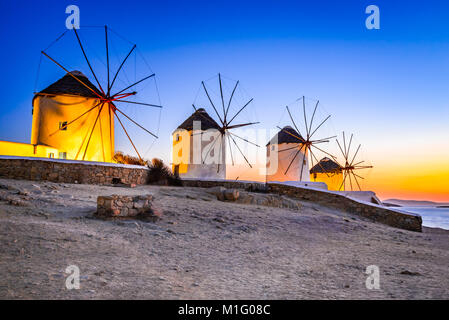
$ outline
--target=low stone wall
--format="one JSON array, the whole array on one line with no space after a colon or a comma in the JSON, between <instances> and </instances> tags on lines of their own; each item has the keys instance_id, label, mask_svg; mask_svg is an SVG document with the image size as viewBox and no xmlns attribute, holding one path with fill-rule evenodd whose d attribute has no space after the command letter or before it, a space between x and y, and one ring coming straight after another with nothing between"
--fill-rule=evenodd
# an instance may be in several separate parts
<instances>
[{"instance_id":1,"label":"low stone wall","mask_svg":"<svg viewBox=\"0 0 449 320\"><path fill-rule=\"evenodd\" d=\"M280 184L269 184L270 192L289 196L295 198L319 203L328 206L340 209L353 214L367 218L373 221L388 225L394 227L408 230L422 232L422 218L417 215L403 213L377 205L357 201L335 193L287 186Z\"/></svg>"},{"instance_id":2,"label":"low stone wall","mask_svg":"<svg viewBox=\"0 0 449 320\"><path fill-rule=\"evenodd\" d=\"M104 163L42 158L28 158L4 156L0 156L0 178L15 179L32 180L36 181L41 180L45 180L53 182L68 183L99 184L99 185L108 184L119 181L126 184L145 184L148 177L148 170L146 167L131 165L121 165Z\"/></svg>"},{"instance_id":3,"label":"low stone wall","mask_svg":"<svg viewBox=\"0 0 449 320\"><path fill-rule=\"evenodd\" d=\"M230 180L200 180L186 179L182 179L183 186L196 187L209 188L213 187L220 186L224 187L228 189L244 189L248 191L263 192L268 192L269 190L268 184L257 182L238 181Z\"/></svg>"},{"instance_id":4,"label":"low stone wall","mask_svg":"<svg viewBox=\"0 0 449 320\"><path fill-rule=\"evenodd\" d=\"M111 184L115 181L127 184L145 184L148 178L149 171L146 167L131 165L118 165L103 163L41 158L27 158L8 156L0 156L0 178L32 180L45 180L54 182L69 183L98 184L98 185ZM400 212L389 208L357 201L346 197L335 192L291 186L281 184L218 180L205 181L186 179L182 181L184 186L209 188L209 187L220 186L227 188L243 189L254 192L267 192L284 195L297 199L311 201L340 209L390 226L413 231L422 231L422 220L420 216Z\"/></svg>"},{"instance_id":5,"label":"low stone wall","mask_svg":"<svg viewBox=\"0 0 449 320\"><path fill-rule=\"evenodd\" d=\"M153 199L153 195L127 196L112 195L110 196L99 196L97 199L97 211L94 216L103 217L145 217L154 216L151 208L151 202Z\"/></svg>"},{"instance_id":6,"label":"low stone wall","mask_svg":"<svg viewBox=\"0 0 449 320\"><path fill-rule=\"evenodd\" d=\"M403 213L398 211L377 205L357 201L346 197L335 192L303 188L281 184L269 183L268 184L260 183L236 181L221 181L183 180L183 185L186 186L208 188L218 186L223 186L227 188L232 188L243 189L251 191L262 191L276 194L285 195L292 198L314 202L335 208L343 210L352 214L364 217L372 221L407 230L421 232L422 230L422 218L417 215Z\"/></svg>"}]
</instances>

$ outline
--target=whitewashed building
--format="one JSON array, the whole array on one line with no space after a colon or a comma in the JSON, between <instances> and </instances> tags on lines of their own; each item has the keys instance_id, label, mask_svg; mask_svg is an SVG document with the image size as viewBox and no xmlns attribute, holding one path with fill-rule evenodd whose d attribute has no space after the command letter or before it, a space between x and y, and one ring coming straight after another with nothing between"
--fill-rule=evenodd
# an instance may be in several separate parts
<instances>
[{"instance_id":1,"label":"whitewashed building","mask_svg":"<svg viewBox=\"0 0 449 320\"><path fill-rule=\"evenodd\" d=\"M303 148L299 151L304 140L302 136L294 129L290 126L286 126L275 135L266 146L267 150L266 177L266 182L274 182L297 181L309 182L310 178L308 158L306 153Z\"/></svg>"}]
</instances>

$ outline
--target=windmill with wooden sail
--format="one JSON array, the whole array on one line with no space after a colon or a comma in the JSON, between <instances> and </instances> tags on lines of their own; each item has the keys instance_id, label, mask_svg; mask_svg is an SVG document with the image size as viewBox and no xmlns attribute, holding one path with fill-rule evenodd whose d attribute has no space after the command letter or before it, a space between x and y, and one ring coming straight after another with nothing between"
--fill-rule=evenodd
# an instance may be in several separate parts
<instances>
[{"instance_id":1,"label":"windmill with wooden sail","mask_svg":"<svg viewBox=\"0 0 449 320\"><path fill-rule=\"evenodd\" d=\"M336 139L337 144L341 152L344 161L344 165L340 164L341 169L343 173L343 179L338 190L351 191L357 190L362 191L360 180L366 179L361 174L362 170L370 169L374 167L367 164L365 160L361 160L357 158L360 154L361 145L360 143L356 149L352 148L353 138L353 133L347 141L346 138L345 131L342 134L342 142Z\"/></svg>"},{"instance_id":2,"label":"windmill with wooden sail","mask_svg":"<svg viewBox=\"0 0 449 320\"><path fill-rule=\"evenodd\" d=\"M309 162L313 168L315 163L321 167L322 165L317 157L317 153L322 153L333 159L336 158L324 149L320 144L327 143L337 136L331 136L320 138L317 137L326 122L330 119L331 115L327 115L317 120L318 111L320 103L318 99L309 109L313 110L310 116L306 109L306 97L304 96L294 101L293 106L286 106L286 111L292 125L283 127L278 126L279 132L270 141L267 145L267 181L310 181ZM294 119L293 108L302 120ZM273 162L277 163L273 170ZM296 125L301 123L303 127Z\"/></svg>"},{"instance_id":3,"label":"windmill with wooden sail","mask_svg":"<svg viewBox=\"0 0 449 320\"><path fill-rule=\"evenodd\" d=\"M138 50L136 44L126 43L128 48L122 51L122 55L116 54L113 64L111 51L118 52L115 46L111 41L111 34L119 35L106 26L93 28L100 29L100 35L104 40L97 38L93 42L99 46L103 42L102 54L98 57L98 51L94 51L92 45L87 49L86 43L82 40L81 31L74 28L63 33L55 42L42 52L41 58L52 63L65 73L64 77L45 89L36 93L33 102L33 120L32 143L52 146L65 153L64 158L78 160L112 162L115 148L115 118L133 149L143 164L143 153L137 149L135 141L131 137L130 130L125 127L125 123L130 123L134 126L154 139L157 139L157 131L149 129L142 124L143 117L139 117L140 113L136 111L134 115L130 115L129 110L133 110L137 106L144 108L155 108L159 110L162 108L158 94L151 96L145 93L144 83L151 80L155 85L155 73L151 71L143 56ZM62 56L56 56L49 52L50 47L70 34L74 36L68 40L70 44L59 52L67 56L78 55L77 62L86 66L86 72L74 71L67 66ZM133 65L135 69L145 69L149 71L139 79L130 80L131 76L129 70ZM104 64L101 74L95 69L93 61ZM137 68L137 54L145 63ZM97 56L92 61L88 56L88 52L94 52ZM92 77L94 84L87 78L87 70ZM156 102L146 100L157 98ZM74 51L75 45L79 49Z\"/></svg>"},{"instance_id":4,"label":"windmill with wooden sail","mask_svg":"<svg viewBox=\"0 0 449 320\"><path fill-rule=\"evenodd\" d=\"M197 98L202 93L203 100L195 101L192 105L195 112L179 126L173 133L174 141L173 164L173 170L183 177L226 179L227 151L228 149L232 166L237 164L237 157L241 157L246 165L253 168L242 147L243 143L259 147L259 145L236 133L234 129L246 128L260 123L255 121L241 121L240 118L253 102L253 98L237 101L237 94L240 100L244 95L240 91L240 81L235 81L224 77L219 73L217 77L202 82ZM190 150L188 158L181 159L181 149ZM195 149L195 145L201 147ZM181 138L183 132L185 136ZM199 126L195 127L196 122Z\"/></svg>"}]
</instances>

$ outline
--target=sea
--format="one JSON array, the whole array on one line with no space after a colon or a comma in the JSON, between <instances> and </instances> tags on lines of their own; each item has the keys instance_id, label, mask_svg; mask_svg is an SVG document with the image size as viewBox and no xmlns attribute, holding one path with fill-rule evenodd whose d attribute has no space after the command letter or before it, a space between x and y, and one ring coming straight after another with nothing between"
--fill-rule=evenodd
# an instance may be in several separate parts
<instances>
[{"instance_id":1,"label":"sea","mask_svg":"<svg viewBox=\"0 0 449 320\"><path fill-rule=\"evenodd\" d=\"M420 206L422 207L400 207L394 208L400 210L412 213L419 214L422 218L423 226L439 228L449 230L449 208L426 207Z\"/></svg>"}]
</instances>

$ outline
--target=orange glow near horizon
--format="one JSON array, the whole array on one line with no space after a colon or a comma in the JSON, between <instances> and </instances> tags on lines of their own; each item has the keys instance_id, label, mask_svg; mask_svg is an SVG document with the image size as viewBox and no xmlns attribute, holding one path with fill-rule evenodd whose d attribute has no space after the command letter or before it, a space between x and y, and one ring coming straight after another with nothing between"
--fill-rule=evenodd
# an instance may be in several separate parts
<instances>
[{"instance_id":1,"label":"orange glow near horizon","mask_svg":"<svg viewBox=\"0 0 449 320\"><path fill-rule=\"evenodd\" d=\"M375 168L365 184L365 189L375 191L381 199L395 198L413 200L426 200L440 202L449 202L449 166L445 163L439 163L435 161L433 164L422 165L418 165L411 163L392 167L380 165Z\"/></svg>"},{"instance_id":2,"label":"orange glow near horizon","mask_svg":"<svg viewBox=\"0 0 449 320\"><path fill-rule=\"evenodd\" d=\"M449 203L449 166L448 162L443 160L424 163L417 161L403 163L401 159L386 161L379 161L374 164L374 169L367 173L366 178L362 186L363 190L374 191L378 197L384 200L394 198L396 199L429 201ZM230 168L229 167L227 177L232 180L238 176L240 180L265 181L265 176L259 173L259 168L263 168L263 164L253 168L254 169Z\"/></svg>"}]
</instances>

